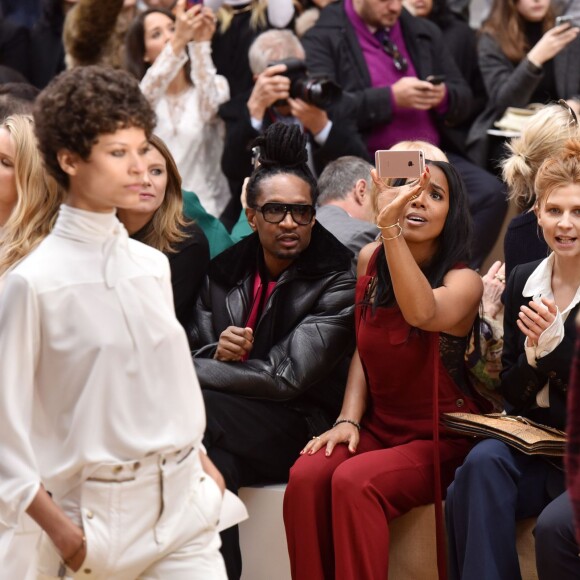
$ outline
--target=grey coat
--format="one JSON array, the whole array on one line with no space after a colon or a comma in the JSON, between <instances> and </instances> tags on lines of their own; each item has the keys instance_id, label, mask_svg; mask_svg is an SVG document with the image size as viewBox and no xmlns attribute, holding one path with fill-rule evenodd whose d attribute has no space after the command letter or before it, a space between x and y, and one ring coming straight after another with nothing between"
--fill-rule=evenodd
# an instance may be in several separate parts
<instances>
[{"instance_id":1,"label":"grey coat","mask_svg":"<svg viewBox=\"0 0 580 580\"><path fill-rule=\"evenodd\" d=\"M487 130L493 127L493 123L503 115L507 107L525 107L529 104L533 94L543 77L543 72L534 67L526 57L518 64L514 64L505 56L496 40L487 34L483 34L479 41L478 51L480 68L488 95L488 102L486 108L474 122L467 138L468 153L472 160L482 166L486 166L488 159L488 139ZM580 36L565 49L553 58L556 87L559 98L568 99L580 93Z\"/></svg>"}]
</instances>

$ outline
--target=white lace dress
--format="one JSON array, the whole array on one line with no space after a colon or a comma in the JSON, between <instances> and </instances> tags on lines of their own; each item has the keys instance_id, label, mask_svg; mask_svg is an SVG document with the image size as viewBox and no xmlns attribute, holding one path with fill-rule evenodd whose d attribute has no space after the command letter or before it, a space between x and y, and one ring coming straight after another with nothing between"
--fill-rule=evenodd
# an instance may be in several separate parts
<instances>
[{"instance_id":1,"label":"white lace dress","mask_svg":"<svg viewBox=\"0 0 580 580\"><path fill-rule=\"evenodd\" d=\"M191 62L191 78L193 85L177 95L167 94L167 88L188 60L184 50L179 56L174 54L171 44L167 44L143 78L140 84L141 89L154 108L158 118L155 133L165 141L173 155L183 180L183 189L197 193L207 212L219 218L230 198L228 183L221 170L221 159L224 145L225 125L217 115L219 105L229 100L229 88L226 78L217 74L211 56L211 46L209 42L190 42L188 46Z\"/></svg>"}]
</instances>

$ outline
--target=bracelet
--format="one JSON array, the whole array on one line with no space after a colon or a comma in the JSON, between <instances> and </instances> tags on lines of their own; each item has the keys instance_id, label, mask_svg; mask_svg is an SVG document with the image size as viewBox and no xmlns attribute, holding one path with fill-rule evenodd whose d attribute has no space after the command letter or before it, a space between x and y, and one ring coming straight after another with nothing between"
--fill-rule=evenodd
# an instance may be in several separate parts
<instances>
[{"instance_id":1,"label":"bracelet","mask_svg":"<svg viewBox=\"0 0 580 580\"><path fill-rule=\"evenodd\" d=\"M385 237L381 234L380 236L382 240L387 241L395 239L401 236L403 231L400 225L399 227L399 231L395 236L389 237Z\"/></svg>"},{"instance_id":2,"label":"bracelet","mask_svg":"<svg viewBox=\"0 0 580 580\"><path fill-rule=\"evenodd\" d=\"M385 229L393 228L394 227L398 227L400 228L399 220L397 220L397 222L391 225L387 226L381 226L377 224L377 227L382 230Z\"/></svg>"},{"instance_id":3,"label":"bracelet","mask_svg":"<svg viewBox=\"0 0 580 580\"><path fill-rule=\"evenodd\" d=\"M84 534L83 534L81 543L79 546L72 555L67 558L63 558L63 562L68 566L70 567L70 563L81 551L86 545L86 538Z\"/></svg>"},{"instance_id":4,"label":"bracelet","mask_svg":"<svg viewBox=\"0 0 580 580\"><path fill-rule=\"evenodd\" d=\"M333 424L333 428L342 423L348 423L356 427L359 431L361 430L361 426L359 422L353 420L347 419L339 419Z\"/></svg>"}]
</instances>

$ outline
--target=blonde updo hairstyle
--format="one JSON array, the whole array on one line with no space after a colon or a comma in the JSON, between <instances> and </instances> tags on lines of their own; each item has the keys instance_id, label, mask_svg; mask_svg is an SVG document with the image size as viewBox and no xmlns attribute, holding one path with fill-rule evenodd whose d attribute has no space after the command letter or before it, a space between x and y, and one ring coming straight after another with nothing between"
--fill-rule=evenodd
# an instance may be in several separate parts
<instances>
[{"instance_id":1,"label":"blonde updo hairstyle","mask_svg":"<svg viewBox=\"0 0 580 580\"><path fill-rule=\"evenodd\" d=\"M564 144L559 154L544 161L537 173L535 181L536 201L536 210L540 210L554 190L571 185L580 185L580 139L571 139Z\"/></svg>"},{"instance_id":2,"label":"blonde updo hairstyle","mask_svg":"<svg viewBox=\"0 0 580 580\"><path fill-rule=\"evenodd\" d=\"M64 194L62 190L44 168L34 133L32 116L24 115L14 115L6 118L0 126L8 131L14 144L15 153L14 160L14 171L17 194L17 203L4 227L0 241L0 275L33 250L50 232L56 220L59 207L63 200Z\"/></svg>"},{"instance_id":3,"label":"blonde updo hairstyle","mask_svg":"<svg viewBox=\"0 0 580 580\"><path fill-rule=\"evenodd\" d=\"M564 106L553 104L544 107L532 116L522 131L520 137L512 139L507 147L511 155L502 161L502 168L503 178L509 189L509 199L515 202L519 209L524 210L533 206L535 199L534 181L537 173L544 160L556 156L568 140L580 137L580 132L578 126L573 120L569 111Z\"/></svg>"}]
</instances>

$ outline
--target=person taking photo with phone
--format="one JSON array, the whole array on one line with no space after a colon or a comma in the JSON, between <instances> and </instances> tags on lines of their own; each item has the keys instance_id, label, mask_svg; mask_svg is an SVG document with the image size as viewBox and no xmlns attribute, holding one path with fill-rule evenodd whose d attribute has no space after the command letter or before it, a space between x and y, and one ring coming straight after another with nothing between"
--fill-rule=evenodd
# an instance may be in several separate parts
<instances>
[{"instance_id":1,"label":"person taking photo with phone","mask_svg":"<svg viewBox=\"0 0 580 580\"><path fill-rule=\"evenodd\" d=\"M508 107L525 107L532 103L545 103L565 98L576 111L580 113L580 68L578 64L580 57L580 28L565 23L555 27L554 13L549 0L494 0L490 14L482 27L478 46L479 64L488 96L487 106L474 122L467 139L468 152L471 158L484 166L491 159L499 159L504 151L494 147L487 133L502 116Z\"/></svg>"},{"instance_id":2,"label":"person taking photo with phone","mask_svg":"<svg viewBox=\"0 0 580 580\"><path fill-rule=\"evenodd\" d=\"M440 476L444 484L450 482L455 468L460 464L472 445L469 439L438 432L438 412L479 410L467 384L464 356L469 334L477 314L483 288L480 276L465 266L469 252L470 221L466 196L459 173L447 162L429 161L421 177L398 187L386 186L373 169L375 218L382 238L362 249L359 255L355 306L356 350L352 359L342 406L332 428L317 434L303 449L292 469L284 500L284 516L293 580L322 580L385 579L389 573L389 522L417 506L440 500ZM444 536L439 534L440 556L444 555Z\"/></svg>"}]
</instances>

